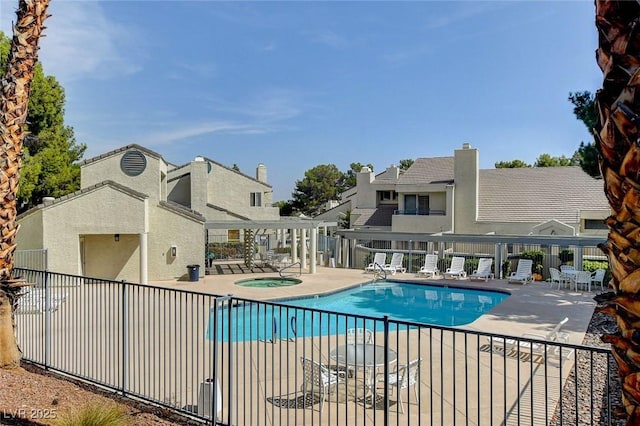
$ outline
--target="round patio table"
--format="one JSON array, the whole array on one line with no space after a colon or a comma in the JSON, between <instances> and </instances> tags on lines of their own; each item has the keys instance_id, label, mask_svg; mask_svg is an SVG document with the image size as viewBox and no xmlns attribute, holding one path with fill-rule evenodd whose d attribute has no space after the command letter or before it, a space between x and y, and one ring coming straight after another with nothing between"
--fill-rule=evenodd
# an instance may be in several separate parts
<instances>
[{"instance_id":1,"label":"round patio table","mask_svg":"<svg viewBox=\"0 0 640 426\"><path fill-rule=\"evenodd\" d=\"M329 357L338 363L357 368L375 368L383 366L385 361L384 354L384 346L371 344L350 344L340 345L330 351ZM392 363L397 360L397 352L391 349L387 350L389 362Z\"/></svg>"},{"instance_id":2,"label":"round patio table","mask_svg":"<svg viewBox=\"0 0 640 426\"><path fill-rule=\"evenodd\" d=\"M377 368L383 367L385 363L385 347L381 345L355 343L357 344L350 344L340 345L330 351L329 357L339 364L356 369L360 369L364 370L364 380L366 389L373 393L373 400L375 400L375 390L376 382L375 377ZM397 352L391 349L387 349L388 359L389 363L394 363L397 359Z\"/></svg>"}]
</instances>

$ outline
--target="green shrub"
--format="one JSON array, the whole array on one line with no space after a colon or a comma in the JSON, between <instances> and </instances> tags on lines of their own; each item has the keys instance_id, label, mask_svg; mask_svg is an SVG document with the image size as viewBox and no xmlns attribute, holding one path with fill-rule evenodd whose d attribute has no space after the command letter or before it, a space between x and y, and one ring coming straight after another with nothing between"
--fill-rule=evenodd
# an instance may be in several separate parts
<instances>
[{"instance_id":1,"label":"green shrub","mask_svg":"<svg viewBox=\"0 0 640 426\"><path fill-rule=\"evenodd\" d=\"M567 249L562 249L564 250L560 250L558 256L562 264L573 262L574 256L573 251L571 251Z\"/></svg>"},{"instance_id":2,"label":"green shrub","mask_svg":"<svg viewBox=\"0 0 640 426\"><path fill-rule=\"evenodd\" d=\"M126 410L114 404L101 405L95 404L82 407L78 410L66 415L62 415L55 424L61 426L123 426L127 424L128 416Z\"/></svg>"},{"instance_id":3,"label":"green shrub","mask_svg":"<svg viewBox=\"0 0 640 426\"><path fill-rule=\"evenodd\" d=\"M543 260L545 255L544 251L540 250L528 250L520 253L519 258L524 259L529 259L533 261L533 267L532 272L542 274L543 270Z\"/></svg>"}]
</instances>

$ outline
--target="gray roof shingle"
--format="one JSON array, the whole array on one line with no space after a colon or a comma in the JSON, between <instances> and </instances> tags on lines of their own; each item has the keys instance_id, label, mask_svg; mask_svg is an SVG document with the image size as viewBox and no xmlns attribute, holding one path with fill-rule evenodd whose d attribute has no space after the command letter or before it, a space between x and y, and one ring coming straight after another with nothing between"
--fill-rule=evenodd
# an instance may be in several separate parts
<instances>
[{"instance_id":1,"label":"gray roof shingle","mask_svg":"<svg viewBox=\"0 0 640 426\"><path fill-rule=\"evenodd\" d=\"M488 169L479 171L478 220L492 222L541 222L552 219L567 223L579 222L580 210L600 210L609 209L609 205L604 193L604 180L592 178L579 167L546 167L539 168Z\"/></svg>"},{"instance_id":2,"label":"gray roof shingle","mask_svg":"<svg viewBox=\"0 0 640 426\"><path fill-rule=\"evenodd\" d=\"M454 179L454 157L433 157L431 158L417 158L409 169L404 172L398 179L398 185L405 185L439 183L451 183Z\"/></svg>"},{"instance_id":3,"label":"gray roof shingle","mask_svg":"<svg viewBox=\"0 0 640 426\"><path fill-rule=\"evenodd\" d=\"M351 213L360 215L353 224L353 226L385 226L389 227L392 226L392 218L394 211L398 209L398 205L382 205L377 208L364 208L354 209Z\"/></svg>"}]
</instances>

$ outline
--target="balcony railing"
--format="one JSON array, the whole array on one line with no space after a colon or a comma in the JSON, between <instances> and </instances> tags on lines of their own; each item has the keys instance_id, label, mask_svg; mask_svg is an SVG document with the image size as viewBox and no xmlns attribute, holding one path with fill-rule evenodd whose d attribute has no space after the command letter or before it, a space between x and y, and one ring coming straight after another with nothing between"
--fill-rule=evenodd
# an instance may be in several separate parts
<instances>
[{"instance_id":1,"label":"balcony railing","mask_svg":"<svg viewBox=\"0 0 640 426\"><path fill-rule=\"evenodd\" d=\"M411 209L413 210L394 210L394 215L430 215L445 216L447 211L443 210L427 209L428 210Z\"/></svg>"}]
</instances>

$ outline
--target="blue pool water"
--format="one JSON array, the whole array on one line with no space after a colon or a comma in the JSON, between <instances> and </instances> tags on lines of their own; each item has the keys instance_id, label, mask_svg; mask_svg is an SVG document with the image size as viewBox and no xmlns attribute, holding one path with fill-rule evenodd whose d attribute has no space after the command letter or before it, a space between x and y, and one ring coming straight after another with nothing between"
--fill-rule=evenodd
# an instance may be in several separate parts
<instances>
[{"instance_id":1,"label":"blue pool water","mask_svg":"<svg viewBox=\"0 0 640 426\"><path fill-rule=\"evenodd\" d=\"M461 326L472 322L508 297L506 293L458 288L391 282L380 282L364 285L327 295L277 301L288 306L281 306L246 304L234 307L231 313L232 341L263 340L271 340L345 333L347 328L364 327L378 331L383 329L383 321L356 319L350 315L367 316L381 318L386 314L391 319L425 324L449 326ZM218 309L217 340L229 341L228 323L229 313L227 309ZM213 332L215 316L212 311L209 322L207 336L209 340L214 338ZM302 308L311 308L342 313L335 314L312 312Z\"/></svg>"}]
</instances>

